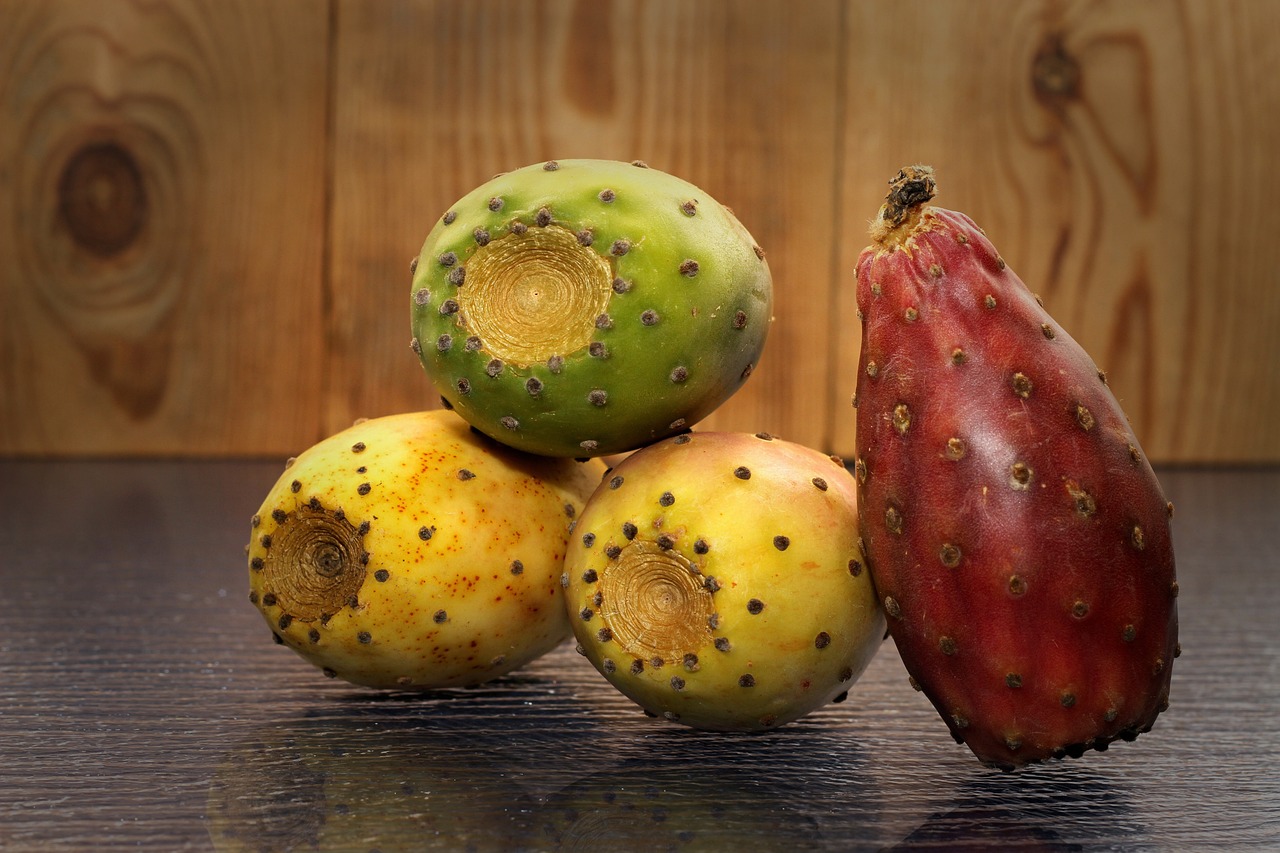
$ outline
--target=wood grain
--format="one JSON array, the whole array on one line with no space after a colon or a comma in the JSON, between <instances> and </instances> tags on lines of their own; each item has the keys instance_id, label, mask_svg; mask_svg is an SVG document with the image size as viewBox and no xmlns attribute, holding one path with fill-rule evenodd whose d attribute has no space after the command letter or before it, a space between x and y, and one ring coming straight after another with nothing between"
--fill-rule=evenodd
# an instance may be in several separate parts
<instances>
[{"instance_id":1,"label":"wood grain","mask_svg":"<svg viewBox=\"0 0 1280 853\"><path fill-rule=\"evenodd\" d=\"M1268 201L1276 186L1263 164L1276 141L1277 86L1263 78L1276 69L1277 54L1262 42L1280 23L1280 7L1265 3L1089 2L1016 4L996 1L950 7L920 2L903 4L901 17L913 27L883 30L870 7L860 6L849 32L849 92L871 96L847 111L846 158L866 168L845 168L844 192L850 207L873 215L883 195L880 185L908 162L930 162L938 171L940 193L937 204L970 213L1046 307L1104 368L1149 457L1166 461L1276 460L1274 430L1258 428L1280 412L1280 358L1268 340L1280 329L1280 284L1265 260L1267 235L1280 232L1280 215ZM852 389L860 334L850 325L841 345L842 386ZM836 420L833 442L842 449L853 445L852 411ZM895 86L876 86L886 54L895 57ZM860 248L850 241L840 269L850 271ZM854 315L853 291L845 288L839 313ZM884 32L878 49L867 33Z\"/></svg>"},{"instance_id":2,"label":"wood grain","mask_svg":"<svg viewBox=\"0 0 1280 853\"><path fill-rule=\"evenodd\" d=\"M708 428L771 431L820 446L831 354L828 306L833 222L839 7L834 1L809 3L803 16L764 0L729 4L670 2L640 4L590 1L519 4L428 2L391 4L337 3L334 220L332 235L333 328L326 424L335 430L353 417L434 406L437 398L408 347L409 258L416 255L428 230L454 200L498 172L549 159L579 157L638 160L691 181L734 210L767 253L778 291L779 308L765 358L744 389L702 425Z\"/></svg>"},{"instance_id":3,"label":"wood grain","mask_svg":"<svg viewBox=\"0 0 1280 853\"><path fill-rule=\"evenodd\" d=\"M644 715L567 644L525 668L481 687L416 694L377 693L331 679L273 640L268 625L247 599L248 573L242 550L261 497L282 470L278 463L135 461L103 462L0 461L0 744L0 847L7 851L608 850L624 853L671 849L782 851L991 850L1275 850L1280 843L1280 742L1275 723L1280 694L1280 587L1273 576L1280 554L1273 532L1280 523L1280 470L1161 470L1177 512L1182 656L1175 662L1170 707L1138 741L1009 774L983 768L951 735L926 698L912 689L891 641L885 644L843 701L765 735L705 733Z\"/></svg>"},{"instance_id":4,"label":"wood grain","mask_svg":"<svg viewBox=\"0 0 1280 853\"><path fill-rule=\"evenodd\" d=\"M852 268L890 176L906 162L927 161L939 171L939 204L971 214L1055 317L1103 365L1149 456L1158 461L1280 461L1273 425L1280 417L1280 280L1272 260L1280 179L1267 161L1280 141L1280 6L1267 0L976 0L963 4L854 2L559 0L537 3L321 0L174 0L13 0L0 5L0 393L0 454L290 454L359 417L434 406L437 398L408 348L407 266L440 211L494 173L552 157L638 158L692 181L735 210L767 253L776 283L775 325L757 373L704 427L769 432L847 456L854 454L852 396L860 334L854 313Z\"/></svg>"},{"instance_id":5,"label":"wood grain","mask_svg":"<svg viewBox=\"0 0 1280 853\"><path fill-rule=\"evenodd\" d=\"M319 371L324 339L318 288L324 239L326 8L323 2L113 2L20 0L0 6L0 285L0 453L239 454L317 437Z\"/></svg>"}]
</instances>

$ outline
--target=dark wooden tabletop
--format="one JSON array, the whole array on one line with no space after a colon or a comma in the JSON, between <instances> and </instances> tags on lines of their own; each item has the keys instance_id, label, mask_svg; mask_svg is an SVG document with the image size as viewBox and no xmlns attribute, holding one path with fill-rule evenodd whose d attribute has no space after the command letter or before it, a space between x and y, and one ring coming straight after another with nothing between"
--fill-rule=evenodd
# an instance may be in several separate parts
<instances>
[{"instance_id":1,"label":"dark wooden tabletop","mask_svg":"<svg viewBox=\"0 0 1280 853\"><path fill-rule=\"evenodd\" d=\"M567 645L520 671L483 687L424 695L380 694L330 680L279 645L246 597L248 519L278 474L279 464L256 462L62 462L0 461L0 849L13 850L596 850L1120 849L1133 850L1280 849L1280 469L1179 469L1159 472L1176 512L1182 655L1174 671L1170 710L1136 742L1010 774L983 768L953 740L926 700L913 690L890 642L844 701L766 735L709 735L645 717Z\"/></svg>"}]
</instances>

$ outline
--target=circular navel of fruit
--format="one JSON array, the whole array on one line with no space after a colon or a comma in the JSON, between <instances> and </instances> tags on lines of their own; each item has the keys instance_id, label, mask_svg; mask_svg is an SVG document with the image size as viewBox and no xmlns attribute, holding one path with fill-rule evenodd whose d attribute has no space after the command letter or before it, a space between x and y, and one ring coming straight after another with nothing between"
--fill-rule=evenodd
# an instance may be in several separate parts
<instances>
[{"instance_id":1,"label":"circular navel of fruit","mask_svg":"<svg viewBox=\"0 0 1280 853\"><path fill-rule=\"evenodd\" d=\"M680 660L687 653L695 652L711 640L710 620L714 613L713 596L689 562L679 554L643 540L636 540L624 547L616 562L607 566L601 575L599 589L603 603L599 616L612 633L612 639L626 652L642 659Z\"/></svg>"},{"instance_id":2,"label":"circular navel of fruit","mask_svg":"<svg viewBox=\"0 0 1280 853\"><path fill-rule=\"evenodd\" d=\"M520 367L542 362L555 355L565 356L588 346L596 329L596 319L605 312L612 293L613 270L610 261L581 243L574 233L555 224L507 234L478 249L468 263L466 281L459 293L459 305L469 331L480 338L492 356Z\"/></svg>"},{"instance_id":3,"label":"circular navel of fruit","mask_svg":"<svg viewBox=\"0 0 1280 853\"><path fill-rule=\"evenodd\" d=\"M301 621L309 621L339 612L364 584L367 558L364 551L361 532L344 517L303 506L285 519L273 536L274 541L263 566L263 588L274 594L282 611Z\"/></svg>"}]
</instances>

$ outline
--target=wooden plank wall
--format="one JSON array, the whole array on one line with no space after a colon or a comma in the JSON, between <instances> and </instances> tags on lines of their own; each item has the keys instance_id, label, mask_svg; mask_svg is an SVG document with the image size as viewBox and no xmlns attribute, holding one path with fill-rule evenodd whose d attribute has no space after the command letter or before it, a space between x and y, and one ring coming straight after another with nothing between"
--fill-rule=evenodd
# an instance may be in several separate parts
<instances>
[{"instance_id":1,"label":"wooden plank wall","mask_svg":"<svg viewBox=\"0 0 1280 853\"><path fill-rule=\"evenodd\" d=\"M8 0L0 5L0 455L289 455L357 418L436 405L408 344L408 264L436 216L491 174L552 157L639 158L694 182L734 209L768 253L776 284L776 321L762 363L748 385L703 426L775 433L834 453L852 454L857 330L850 273L889 177L906 162L929 162L939 171L940 203L972 214L1052 313L1104 366L1151 458L1166 462L1280 462L1280 294L1278 173L1270 161L1280 145L1280 5L1269 0L969 0L965 3L735 0L552 0L514 4L497 0Z\"/></svg>"}]
</instances>

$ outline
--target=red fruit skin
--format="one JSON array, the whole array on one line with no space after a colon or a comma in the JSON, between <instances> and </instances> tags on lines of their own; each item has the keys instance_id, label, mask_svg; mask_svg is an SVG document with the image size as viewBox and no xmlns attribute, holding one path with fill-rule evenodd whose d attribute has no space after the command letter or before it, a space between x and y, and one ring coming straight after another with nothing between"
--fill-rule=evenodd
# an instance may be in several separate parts
<instances>
[{"instance_id":1,"label":"red fruit skin","mask_svg":"<svg viewBox=\"0 0 1280 853\"><path fill-rule=\"evenodd\" d=\"M1176 582L1169 522L1172 512L1125 416L1092 359L1047 313L972 220L962 213L918 206L903 225L862 252L855 271L863 337L856 401L860 530L893 637L909 673L952 730L983 763L1008 769L1053 757L1073 755L1148 731L1166 706L1177 643Z\"/></svg>"}]
</instances>

